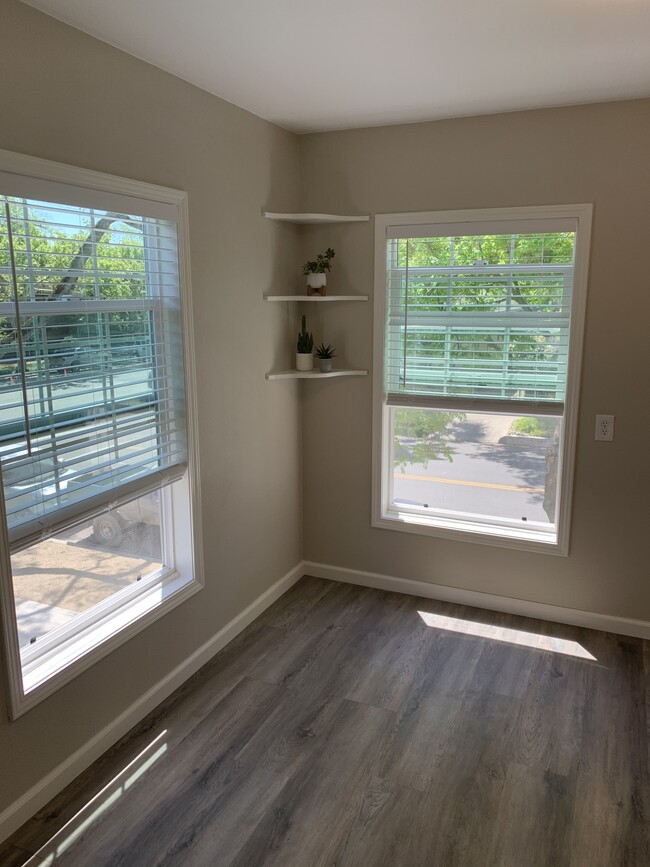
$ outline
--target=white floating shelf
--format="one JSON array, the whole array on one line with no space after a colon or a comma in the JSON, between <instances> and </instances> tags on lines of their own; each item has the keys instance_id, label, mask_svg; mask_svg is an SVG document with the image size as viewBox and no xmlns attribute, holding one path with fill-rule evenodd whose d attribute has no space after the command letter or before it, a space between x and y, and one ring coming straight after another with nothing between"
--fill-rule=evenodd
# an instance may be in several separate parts
<instances>
[{"instance_id":1,"label":"white floating shelf","mask_svg":"<svg viewBox=\"0 0 650 867\"><path fill-rule=\"evenodd\" d=\"M367 376L368 370L350 369L343 369L335 370L325 373L320 372L320 370L315 369L310 371L287 370L285 371L272 371L266 374L267 380L286 379L318 379L339 377L360 376Z\"/></svg>"},{"instance_id":2,"label":"white floating shelf","mask_svg":"<svg viewBox=\"0 0 650 867\"><path fill-rule=\"evenodd\" d=\"M368 215L354 216L312 213L297 213L293 214L281 213L263 212L263 216L268 219L301 224L318 224L337 223L360 222L367 222L371 219Z\"/></svg>"},{"instance_id":3,"label":"white floating shelf","mask_svg":"<svg viewBox=\"0 0 650 867\"><path fill-rule=\"evenodd\" d=\"M320 302L351 301L368 301L368 295L328 295L324 296L316 295L311 296L298 294L296 295L264 295L266 301L272 301Z\"/></svg>"}]
</instances>

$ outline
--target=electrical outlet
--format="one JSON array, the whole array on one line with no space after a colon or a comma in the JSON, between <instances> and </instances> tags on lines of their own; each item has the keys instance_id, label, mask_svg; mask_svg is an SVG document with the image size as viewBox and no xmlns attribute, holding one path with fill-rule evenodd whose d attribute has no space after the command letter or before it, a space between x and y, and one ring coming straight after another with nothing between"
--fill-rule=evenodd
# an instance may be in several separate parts
<instances>
[{"instance_id":1,"label":"electrical outlet","mask_svg":"<svg viewBox=\"0 0 650 867\"><path fill-rule=\"evenodd\" d=\"M614 437L614 421L615 417L612 415L596 415L595 441L612 441Z\"/></svg>"}]
</instances>

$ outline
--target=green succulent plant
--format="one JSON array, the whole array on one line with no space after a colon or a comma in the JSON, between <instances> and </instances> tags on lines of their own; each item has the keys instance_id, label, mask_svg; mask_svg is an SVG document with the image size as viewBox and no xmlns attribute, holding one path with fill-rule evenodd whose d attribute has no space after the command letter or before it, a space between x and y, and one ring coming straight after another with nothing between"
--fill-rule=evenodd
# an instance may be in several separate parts
<instances>
[{"instance_id":1,"label":"green succulent plant","mask_svg":"<svg viewBox=\"0 0 650 867\"><path fill-rule=\"evenodd\" d=\"M303 275L308 275L311 273L316 273L320 274L331 271L331 261L335 256L335 252L332 248L328 248L324 254L318 254L316 260L306 262L303 267Z\"/></svg>"},{"instance_id":2,"label":"green succulent plant","mask_svg":"<svg viewBox=\"0 0 650 867\"><path fill-rule=\"evenodd\" d=\"M334 345L329 344L326 346L323 342L320 345L316 347L314 351L317 358L322 359L330 359L336 357L336 353Z\"/></svg>"},{"instance_id":3,"label":"green succulent plant","mask_svg":"<svg viewBox=\"0 0 650 867\"><path fill-rule=\"evenodd\" d=\"M308 354L312 353L314 342L312 333L308 333L306 329L306 316L302 315L302 326L301 331L298 335L297 344L297 352L301 354Z\"/></svg>"}]
</instances>

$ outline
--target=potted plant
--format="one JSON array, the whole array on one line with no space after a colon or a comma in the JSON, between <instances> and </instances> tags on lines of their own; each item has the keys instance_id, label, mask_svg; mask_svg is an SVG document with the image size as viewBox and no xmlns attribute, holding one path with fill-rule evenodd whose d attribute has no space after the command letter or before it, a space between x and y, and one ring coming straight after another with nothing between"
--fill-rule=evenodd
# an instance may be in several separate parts
<instances>
[{"instance_id":1,"label":"potted plant","mask_svg":"<svg viewBox=\"0 0 650 867\"><path fill-rule=\"evenodd\" d=\"M308 295L317 294L325 296L326 292L326 272L329 272L331 268L331 261L335 255L335 251L331 248L327 248L325 253L317 255L316 260L306 262L303 267L303 275L307 276L307 281Z\"/></svg>"},{"instance_id":2,"label":"potted plant","mask_svg":"<svg viewBox=\"0 0 650 867\"><path fill-rule=\"evenodd\" d=\"M332 360L336 355L335 348L330 344L326 345L322 342L315 350L315 355L319 360L321 372L326 373L332 371Z\"/></svg>"},{"instance_id":3,"label":"potted plant","mask_svg":"<svg viewBox=\"0 0 650 867\"><path fill-rule=\"evenodd\" d=\"M313 335L306 330L306 316L302 315L302 327L297 340L296 363L296 369L300 371L310 371L313 367Z\"/></svg>"}]
</instances>

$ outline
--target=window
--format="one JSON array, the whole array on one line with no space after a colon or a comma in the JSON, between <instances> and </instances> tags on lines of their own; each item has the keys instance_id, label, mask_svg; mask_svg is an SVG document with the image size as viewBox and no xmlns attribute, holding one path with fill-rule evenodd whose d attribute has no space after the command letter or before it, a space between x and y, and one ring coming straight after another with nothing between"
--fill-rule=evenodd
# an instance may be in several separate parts
<instances>
[{"instance_id":1,"label":"window","mask_svg":"<svg viewBox=\"0 0 650 867\"><path fill-rule=\"evenodd\" d=\"M2 601L14 716L23 712L113 647L200 588L195 440L191 424L193 399L191 357L183 348L191 344L185 194L0 152L0 214L0 454L2 474L1 528L6 542L2 566Z\"/></svg>"},{"instance_id":2,"label":"window","mask_svg":"<svg viewBox=\"0 0 650 867\"><path fill-rule=\"evenodd\" d=\"M571 487L591 211L589 205L381 216L376 217L375 394L374 425L376 444L372 524L382 527L567 554Z\"/></svg>"}]
</instances>

